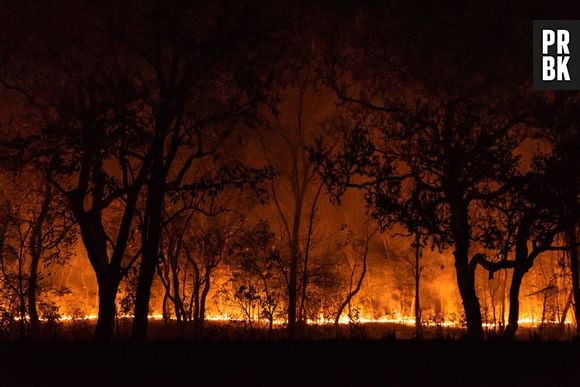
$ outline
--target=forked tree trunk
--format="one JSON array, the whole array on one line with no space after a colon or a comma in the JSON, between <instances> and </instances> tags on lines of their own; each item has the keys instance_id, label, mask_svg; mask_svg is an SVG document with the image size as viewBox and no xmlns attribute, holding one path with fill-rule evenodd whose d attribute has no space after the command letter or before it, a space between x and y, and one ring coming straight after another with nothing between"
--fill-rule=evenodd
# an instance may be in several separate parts
<instances>
[{"instance_id":1,"label":"forked tree trunk","mask_svg":"<svg viewBox=\"0 0 580 387\"><path fill-rule=\"evenodd\" d=\"M530 233L530 228L533 221L535 212L528 212L521 221L518 230L516 238L515 253L515 258L516 264L513 271L512 280L510 287L509 299L510 299L508 322L505 332L505 337L514 338L518 329L519 313L519 298L520 290L523 278L537 255L536 253L529 254L528 247L528 241Z\"/></svg>"},{"instance_id":2,"label":"forked tree trunk","mask_svg":"<svg viewBox=\"0 0 580 387\"><path fill-rule=\"evenodd\" d=\"M117 270L112 268L106 264L108 260L104 239L103 238L104 232L99 223L86 218L80 218L79 223L84 244L92 266L95 272L98 286L99 305L98 316L95 332L95 341L106 342L111 340L114 334L116 310L115 301L121 275ZM111 274L112 270L115 274Z\"/></svg>"}]
</instances>

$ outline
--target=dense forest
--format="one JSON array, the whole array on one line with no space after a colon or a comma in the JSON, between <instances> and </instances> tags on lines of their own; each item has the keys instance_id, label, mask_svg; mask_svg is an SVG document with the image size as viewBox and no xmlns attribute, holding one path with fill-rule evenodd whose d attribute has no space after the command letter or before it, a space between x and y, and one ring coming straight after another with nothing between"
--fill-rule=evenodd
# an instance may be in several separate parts
<instances>
[{"instance_id":1,"label":"dense forest","mask_svg":"<svg viewBox=\"0 0 580 387\"><path fill-rule=\"evenodd\" d=\"M525 328L550 337L569 338L580 334L580 226L580 93L573 91L535 91L531 85L531 20L580 16L580 4L554 11L538 0L519 5L480 1L427 3L399 1L359 3L337 2L189 1L31 0L0 2L0 339L45 338L76 324L85 327L97 342L118 339L147 340L155 329L201 338L221 327L254 337L313 338L316 327L331 335L362 335L366 326L385 326L421 338L445 330L476 340L499 335L512 339Z\"/></svg>"}]
</instances>

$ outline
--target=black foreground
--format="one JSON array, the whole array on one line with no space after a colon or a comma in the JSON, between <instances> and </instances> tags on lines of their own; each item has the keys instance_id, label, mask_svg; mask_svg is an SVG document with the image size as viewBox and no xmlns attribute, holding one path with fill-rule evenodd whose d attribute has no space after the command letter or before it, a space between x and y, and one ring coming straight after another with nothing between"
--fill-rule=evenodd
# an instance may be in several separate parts
<instances>
[{"instance_id":1,"label":"black foreground","mask_svg":"<svg viewBox=\"0 0 580 387\"><path fill-rule=\"evenodd\" d=\"M12 343L0 343L0 386L36 385L51 386L112 386L119 385L188 386L386 386L413 385L468 386L472 385L493 386L580 386L580 342L492 342L476 343L461 341L325 341L303 342L230 342L152 342L140 345L125 343L102 345L76 342Z\"/></svg>"}]
</instances>

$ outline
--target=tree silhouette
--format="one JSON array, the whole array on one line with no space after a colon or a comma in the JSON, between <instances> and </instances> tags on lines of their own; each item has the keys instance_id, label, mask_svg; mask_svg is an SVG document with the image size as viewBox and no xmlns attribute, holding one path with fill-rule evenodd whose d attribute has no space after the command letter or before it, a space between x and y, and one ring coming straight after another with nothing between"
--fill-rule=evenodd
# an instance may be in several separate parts
<instances>
[{"instance_id":1,"label":"tree silhouette","mask_svg":"<svg viewBox=\"0 0 580 387\"><path fill-rule=\"evenodd\" d=\"M511 73L505 57L499 54L482 58L471 46L492 47L495 37L481 33L482 21L467 16L452 26L447 26L434 35L433 25L419 26L411 22L403 27L422 33L404 39L405 48L389 39L389 27L383 27L371 16L367 28L352 32L354 43L363 48L353 60L341 51L329 50L321 71L327 83L344 103L353 107L354 112L345 114L346 120L356 119L359 123L352 129L339 121L338 145L333 148L319 144L313 149L313 155L330 191L338 198L349 188L364 189L373 215L384 228L398 222L413 233L425 229L434 245L453 248L458 285L466 315L468 334L475 338L482 338L481 311L475 289L475 270L478 263L489 269L494 269L482 254L472 254L478 244L489 243L489 228L477 211L500 197L509 185L508 180L518 160L514 152L522 138L517 135L522 125L530 120L530 106L524 104L523 94L515 87L507 88L504 83ZM458 30L470 32L462 41L452 40ZM356 88L350 86L346 79L360 80ZM493 34L500 34L506 26L496 25ZM486 66L496 69L505 64L503 72L490 72ZM393 93L403 88L407 89L399 95ZM406 70L402 70L401 62L406 63ZM395 46L389 51L389 42Z\"/></svg>"},{"instance_id":2,"label":"tree silhouette","mask_svg":"<svg viewBox=\"0 0 580 387\"><path fill-rule=\"evenodd\" d=\"M519 311L519 293L522 279L533 265L536 258L545 251L574 248L574 246L554 246L558 234L574 229L580 216L579 197L579 182L577 176L569 174L579 163L577 151L573 145L578 143L576 124L570 115L571 104L578 97L560 95L553 103L547 102L546 110L539 110L545 115L539 117L539 121L544 127L537 136L552 150L547 154L541 154L535 157L530 171L523 175L513 177L516 181L505 203L499 205L504 216L506 224L504 231L506 238L502 251L507 251L512 244L514 251L514 269L510 289L510 306L508 323L505 334L513 337L518 327ZM572 261L572 280L577 274L577 269Z\"/></svg>"},{"instance_id":3,"label":"tree silhouette","mask_svg":"<svg viewBox=\"0 0 580 387\"><path fill-rule=\"evenodd\" d=\"M38 118L31 130L23 131L8 143L13 158L18 158L25 163L31 162L41 170L56 190L67 199L69 207L79 227L82 241L97 278L99 297L99 315L95 335L98 340L109 340L113 333L115 313L115 299L119 284L139 254L129 257L126 253L134 231L134 220L140 194L148 176L151 162L146 146L150 135L140 117L138 98L141 92L131 65L118 53L119 45L107 35L98 33L99 19L90 9L74 2L73 8L81 17L73 17L58 7L48 9L58 16L50 20L37 20L39 28L30 40L30 44L16 62L27 73L24 79L21 75L13 81L20 81L17 89L34 109ZM46 57L45 68L36 69L36 56Z\"/></svg>"},{"instance_id":4,"label":"tree silhouette","mask_svg":"<svg viewBox=\"0 0 580 387\"><path fill-rule=\"evenodd\" d=\"M252 169L235 160L221 164L214 162L225 156L225 147L240 140L240 123L250 118L258 94L260 79L253 61L242 61L246 51L251 49L247 44L253 32L235 15L217 7L206 8L203 3L173 1L143 6L138 13L134 12L137 8L129 3L122 7L115 7L116 12L110 20L109 27L118 37L126 52L134 58L139 71L139 78L143 84L141 102L145 108L143 116L147 133L151 134L147 146L149 169L142 223L140 229L142 252L136 294L133 339L144 340L146 336L151 288L159 256L163 207L168 192L187 191L193 195L201 191L217 192L229 185L240 187L255 184L268 176L268 169ZM195 175L190 172L198 163L205 166L205 174ZM249 35L244 39L233 39L243 35Z\"/></svg>"}]
</instances>

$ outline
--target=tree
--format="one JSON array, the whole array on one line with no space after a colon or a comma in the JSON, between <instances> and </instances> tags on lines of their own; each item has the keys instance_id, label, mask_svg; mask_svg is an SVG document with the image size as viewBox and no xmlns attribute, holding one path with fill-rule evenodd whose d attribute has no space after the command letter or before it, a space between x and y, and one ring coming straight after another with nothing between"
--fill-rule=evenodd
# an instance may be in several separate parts
<instances>
[{"instance_id":1,"label":"tree","mask_svg":"<svg viewBox=\"0 0 580 387\"><path fill-rule=\"evenodd\" d=\"M126 257L127 248L133 229L133 222L139 194L147 176L149 162L142 152L142 144L147 135L139 122L135 101L138 93L132 80L132 71L117 54L117 46L108 37L98 33L98 18L82 5L75 3L70 5L76 12L59 12L60 8L42 8L47 12L56 12L58 18L37 20L38 14L28 15L39 27L29 41L29 46L12 59L19 71L8 73L6 82L23 98L33 113L31 120L22 122L13 139L5 144L9 156L20 163L30 163L41 171L59 195L66 198L70 210L79 227L80 235L89 260L95 272L99 289L99 314L95 334L97 340L108 340L112 337L115 317L115 299L119 284L136 257ZM45 67L37 68L37 57L45 58ZM83 17L66 17L77 13Z\"/></svg>"},{"instance_id":2,"label":"tree","mask_svg":"<svg viewBox=\"0 0 580 387\"><path fill-rule=\"evenodd\" d=\"M235 291L234 298L245 314L247 321L251 324L255 317L256 309L259 309L258 317L267 319L270 332L272 332L274 320L284 299L281 289L283 289L285 279L281 270L280 261L280 252L276 245L276 239L267 222L261 220L251 229L242 232L230 248L230 263L233 274L232 280Z\"/></svg>"},{"instance_id":3,"label":"tree","mask_svg":"<svg viewBox=\"0 0 580 387\"><path fill-rule=\"evenodd\" d=\"M54 263L62 263L67 261L71 254L71 246L75 240L74 223L62 201L52 190L51 184L35 178L34 174L29 171L27 185L23 186L15 181L13 191L3 199L7 201L2 204L2 226L0 247L0 263L4 293L14 307L19 319L20 334L23 338L27 331L25 324L29 323L29 335L33 338L38 338L40 327L37 296L44 284L39 265L48 266Z\"/></svg>"},{"instance_id":4,"label":"tree","mask_svg":"<svg viewBox=\"0 0 580 387\"><path fill-rule=\"evenodd\" d=\"M572 294L574 302L574 315L576 322L576 336L580 335L580 324L577 322L580 317L580 307L577 300L580 300L580 270L578 261L579 257L578 250L578 235L577 226L567 231L567 242L570 249L569 254L571 272L572 288Z\"/></svg>"},{"instance_id":5,"label":"tree","mask_svg":"<svg viewBox=\"0 0 580 387\"><path fill-rule=\"evenodd\" d=\"M254 32L238 12L229 12L228 7L207 7L205 3L172 1L152 3L140 8L137 2L129 2L123 6L111 6L115 10L107 26L115 33L126 51L134 59L142 85L142 115L150 137L147 144L147 156L150 164L140 233L142 252L136 293L133 332L134 340L144 340L146 336L151 288L159 256L164 202L168 193L181 190L194 192L209 191L218 192L225 186L253 185L268 175L268 169L252 169L237 161L229 160L220 165L217 161L225 155L225 149L230 142L239 142L243 120L250 118L261 80L255 67L256 61L242 60L252 49L249 45ZM189 172L194 165L206 166L203 174L193 175Z\"/></svg>"},{"instance_id":6,"label":"tree","mask_svg":"<svg viewBox=\"0 0 580 387\"><path fill-rule=\"evenodd\" d=\"M122 5L101 1L94 6L73 2L69 4L76 12L65 12L59 7L44 7L43 11L57 14L54 19L38 22L38 32L29 39L29 48L9 57L14 70L4 75L3 82L29 104L38 122L21 122L24 127L8 146L23 162L34 161L60 193L67 197L98 280L101 304L97 332L99 338L108 339L112 333L115 309L115 297L120 282L136 259L140 257L135 313L134 338L143 339L146 333L150 290L159 254L163 204L167 193L180 191L217 193L227 186L252 186L271 175L269 168L250 168L228 153L227 148L242 141L241 130L252 115L253 107L268 74L257 70L258 60L242 60L252 51L247 42L255 42L253 31L242 15L221 8L177 1L152 3L142 7L133 1ZM142 247L133 254L126 254L127 244L133 237L137 209L142 206L142 217L138 225ZM40 72L35 70L37 57L47 58ZM188 173L200 166L201 173ZM41 17L33 11L29 18Z\"/></svg>"},{"instance_id":7,"label":"tree","mask_svg":"<svg viewBox=\"0 0 580 387\"><path fill-rule=\"evenodd\" d=\"M348 284L344 298L338 307L334 322L338 335L338 325L345 308L348 308L348 317L350 322L356 319L351 308L351 301L360 291L367 272L369 245L377 230L369 230L370 226L366 223L363 238L359 239L354 238L352 231L348 230L346 225L344 226L345 230L348 234L343 242L340 242L339 249L343 250L346 266L348 269Z\"/></svg>"},{"instance_id":8,"label":"tree","mask_svg":"<svg viewBox=\"0 0 580 387\"><path fill-rule=\"evenodd\" d=\"M413 304L415 323L415 337L420 338L422 334L422 312L420 298L421 279L426 276L426 270L431 265L423 263L423 251L426 242L424 237L416 233L408 249L402 251L391 245L387 242L386 238L383 239L384 243L385 252L388 256L396 258L405 267L401 268L395 264L395 269L397 273L407 271L412 278L414 289L414 300ZM397 278L406 278L402 275L397 275ZM413 237L412 235L403 235L406 237Z\"/></svg>"},{"instance_id":9,"label":"tree","mask_svg":"<svg viewBox=\"0 0 580 387\"><path fill-rule=\"evenodd\" d=\"M548 104L548 111L541 111L549 117L548 122L541 116L537 120L545 125L538 135L538 139L550 150L533 156L529 171L514 175L512 188L502 202L497 205L501 212L500 218L505 222L503 228L505 239L500 250L504 255L513 247L514 252L513 273L510 289L510 303L508 323L505 333L508 337L513 337L518 328L519 310L519 295L521 283L525 275L533 265L538 256L545 252L573 248L557 245L556 240L558 235L573 230L580 216L579 198L580 182L577 176L570 174L580 162L574 144L578 144L578 134L575 119L570 120L570 104L574 100L574 96L566 98L558 98L555 105ZM572 275L574 276L574 263L572 262Z\"/></svg>"},{"instance_id":10,"label":"tree","mask_svg":"<svg viewBox=\"0 0 580 387\"><path fill-rule=\"evenodd\" d=\"M498 51L490 32L501 35L507 26L496 20L491 31L487 23L489 14L482 14L476 20L466 15L441 30L440 24L419 25L405 19L403 27L398 20L387 27L374 16L365 14L365 26L350 32L354 55L347 50L338 51L332 46L325 57L321 71L326 83L346 105L352 107L337 124L339 143L335 148L319 144L313 148L313 156L330 191L339 199L347 188L365 189L368 204L382 228L398 223L412 232L422 227L435 247L453 249L458 286L466 315L468 334L477 340L483 336L480 305L475 288L475 271L479 263L485 268L490 267L482 255L473 254L473 250L484 245L492 235L484 232L488 228L478 211L503 194L518 159L514 151L522 139L517 135L522 126L530 121L530 105L524 105L524 96L514 84L518 79L508 61L513 55L501 50L511 46L508 42ZM402 28L415 32L398 43L390 38L391 28ZM357 80L356 87L349 87L347 80ZM493 56L481 57L480 52L494 52ZM464 37L461 41L454 39L459 30ZM511 79L510 88L506 87L506 79ZM405 93L393 94L404 88ZM478 47L477 53L468 47ZM502 72L488 70L502 68Z\"/></svg>"},{"instance_id":11,"label":"tree","mask_svg":"<svg viewBox=\"0 0 580 387\"><path fill-rule=\"evenodd\" d=\"M207 297L211 289L214 273L226 256L231 244L243 222L245 217L235 209L229 208L231 200L226 200L219 202L214 198L210 198L206 209L202 207L203 200L188 198L185 204L177 200L174 212L166 215L164 230L164 237L161 249L161 259L158 265L158 275L165 290L164 303L169 300L173 303L176 317L178 321L190 321L194 323L197 331L201 332L205 320ZM167 211L171 206L166 206Z\"/></svg>"},{"instance_id":12,"label":"tree","mask_svg":"<svg viewBox=\"0 0 580 387\"><path fill-rule=\"evenodd\" d=\"M306 316L305 310L308 296L309 274L315 237L315 226L323 185L317 178L315 167L308 155L308 146L315 134L320 131L321 124L315 120L317 112L323 109L319 102L322 99L313 76L313 71L308 53L298 54L298 60L290 55L290 63L296 62L296 69L291 66L282 77L282 83L292 76L298 79L297 85L289 85L277 94L276 103L270 107L266 119L265 137L261 135L260 140L265 158L276 170L279 176L271 182L271 195L277 217L282 229L282 234L287 242L287 287L288 300L287 309L288 334L291 338L295 337L297 323L305 324Z\"/></svg>"}]
</instances>

